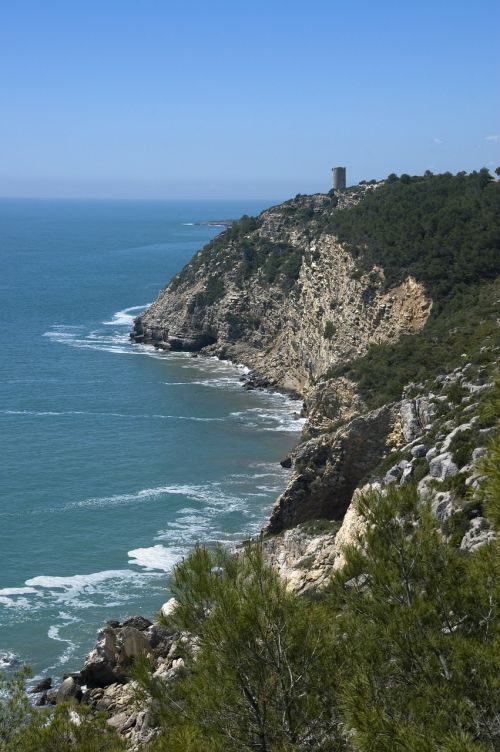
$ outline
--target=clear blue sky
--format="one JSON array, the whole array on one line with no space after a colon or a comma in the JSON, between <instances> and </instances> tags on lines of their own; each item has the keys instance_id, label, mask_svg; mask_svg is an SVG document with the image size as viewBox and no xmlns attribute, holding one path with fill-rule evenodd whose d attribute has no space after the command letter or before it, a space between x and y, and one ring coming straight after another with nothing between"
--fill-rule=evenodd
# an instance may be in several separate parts
<instances>
[{"instance_id":1,"label":"clear blue sky","mask_svg":"<svg viewBox=\"0 0 500 752\"><path fill-rule=\"evenodd\" d=\"M296 193L329 190L331 167L339 163L348 167L348 182L384 177L390 172L459 171L500 165L499 0L356 0L248 0L8 0L0 3L0 196L133 197L242 197L283 198Z\"/></svg>"}]
</instances>

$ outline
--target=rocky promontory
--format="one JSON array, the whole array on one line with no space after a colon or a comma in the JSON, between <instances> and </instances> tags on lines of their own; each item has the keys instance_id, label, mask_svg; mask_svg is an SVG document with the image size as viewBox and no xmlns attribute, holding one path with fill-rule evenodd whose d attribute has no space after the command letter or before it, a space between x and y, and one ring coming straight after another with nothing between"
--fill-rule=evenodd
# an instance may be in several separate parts
<instances>
[{"instance_id":1,"label":"rocky promontory","mask_svg":"<svg viewBox=\"0 0 500 752\"><path fill-rule=\"evenodd\" d=\"M67 676L56 690L48 679L35 688L38 705L81 705L102 713L130 750L141 750L170 729L158 714L157 693L164 698L197 670L209 669L201 686L190 686L199 705L210 681L233 681L237 689L219 715L218 696L201 716L200 727L232 715L235 707L250 707L249 739L257 727L253 749L262 749L260 696L246 680L256 669L257 682L275 669L281 681L270 685L269 707L282 686L291 693L296 680L284 658L302 654L302 637L287 656L281 639L289 624L276 617L289 594L312 612L320 601L329 613L323 629L352 614L334 638L341 645L335 662L327 665L329 674L350 654L349 642L357 638L360 651L327 700L330 709L349 683L375 623L382 622L355 694L355 712L345 724L306 734L299 749L314 749L315 740L341 739L343 749L357 749L358 708L379 646L382 676L375 690L382 697L396 687L396 704L422 676L425 693L431 685L430 705L438 698L448 714L447 694L456 679L455 695L471 710L471 685L493 672L489 644L495 617L490 558L480 556L498 545L499 516L491 504L495 483L485 495L498 447L500 412L498 284L500 185L482 172L469 174L390 178L385 183L364 183L341 192L300 197L233 223L194 257L135 322L132 339L169 351L182 350L230 359L251 368L244 387L287 390L303 397L305 424L298 446L281 464L290 469L289 484L277 500L255 548L277 581L268 593L278 595L271 620L262 622L240 592L251 585L256 569L236 571L252 546L242 546L224 559L225 567L214 566L206 549L199 549L173 589L178 598L165 603L155 623L141 616L106 623L80 671ZM373 512L399 497L400 509L381 522L387 534L364 560L363 552L374 535L365 499L373 499ZM493 750L500 734L489 705L491 692L481 689L475 717L487 718L482 735ZM476 578L463 603L454 572L468 568ZM447 663L453 640L460 646L454 675ZM191 696L169 701L180 719ZM229 729L230 749L240 749L234 735L244 714ZM428 656L432 683L421 669L420 650ZM475 622L471 622L477 591L484 597ZM198 749L189 717L186 738ZM403 737L406 745L408 712L403 709ZM309 654L297 675L308 676ZM235 629L233 618L238 610L246 616ZM321 601L333 587L338 601ZM426 735L429 723L427 710L421 723ZM147 680L134 678L142 664ZM414 636L407 640L400 616ZM385 714L383 737L391 738ZM225 595L218 610L214 593ZM212 618L218 628L203 631ZM473 558L479 550L479 568L476 572ZM191 618L176 621L179 610ZM398 668L389 681L385 671ZM409 694L412 714L417 705Z\"/></svg>"}]
</instances>

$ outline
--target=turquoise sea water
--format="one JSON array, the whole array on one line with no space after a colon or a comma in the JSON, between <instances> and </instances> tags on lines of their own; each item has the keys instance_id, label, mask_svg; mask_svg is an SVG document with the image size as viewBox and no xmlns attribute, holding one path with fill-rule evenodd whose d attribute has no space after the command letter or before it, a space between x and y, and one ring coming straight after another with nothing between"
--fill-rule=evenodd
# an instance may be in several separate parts
<instances>
[{"instance_id":1,"label":"turquoise sea water","mask_svg":"<svg viewBox=\"0 0 500 752\"><path fill-rule=\"evenodd\" d=\"M35 672L57 676L79 667L102 622L136 613L153 615L168 595L165 590L172 565L196 542L235 541L258 530L287 477L278 462L296 441L300 423L292 418L297 405L283 396L244 391L239 380L242 370L220 361L158 352L127 340L133 317L218 229L192 223L261 211L265 202L214 202L10 201L0 201L1 316L0 341L0 666L20 661L31 664Z\"/></svg>"}]
</instances>

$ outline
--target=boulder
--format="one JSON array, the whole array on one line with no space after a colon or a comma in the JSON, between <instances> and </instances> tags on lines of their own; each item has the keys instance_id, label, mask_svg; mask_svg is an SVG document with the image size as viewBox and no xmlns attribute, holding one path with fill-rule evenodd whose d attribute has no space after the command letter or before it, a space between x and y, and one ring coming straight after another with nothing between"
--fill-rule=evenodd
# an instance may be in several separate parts
<instances>
[{"instance_id":1,"label":"boulder","mask_svg":"<svg viewBox=\"0 0 500 752\"><path fill-rule=\"evenodd\" d=\"M149 628L153 623L141 615L137 615L129 618L124 621L121 626L124 627L132 627L137 630L143 631Z\"/></svg>"},{"instance_id":2,"label":"boulder","mask_svg":"<svg viewBox=\"0 0 500 752\"><path fill-rule=\"evenodd\" d=\"M178 601L172 597L165 603L161 607L160 612L162 616L166 619L172 616L173 612L174 612L178 605Z\"/></svg>"},{"instance_id":3,"label":"boulder","mask_svg":"<svg viewBox=\"0 0 500 752\"><path fill-rule=\"evenodd\" d=\"M47 690L51 689L52 685L52 677L47 677L36 684L30 691L31 693L36 694L47 691Z\"/></svg>"},{"instance_id":4,"label":"boulder","mask_svg":"<svg viewBox=\"0 0 500 752\"><path fill-rule=\"evenodd\" d=\"M162 657L167 655L172 642L172 632L154 623L145 633L150 645L153 650L155 655L159 657Z\"/></svg>"},{"instance_id":5,"label":"boulder","mask_svg":"<svg viewBox=\"0 0 500 752\"><path fill-rule=\"evenodd\" d=\"M411 454L413 458L423 458L426 456L427 450L425 445L423 444L416 444L418 445L414 445L411 449Z\"/></svg>"},{"instance_id":6,"label":"boulder","mask_svg":"<svg viewBox=\"0 0 500 752\"><path fill-rule=\"evenodd\" d=\"M451 500L451 496L450 492L439 492L434 497L431 503L431 511L436 520L441 524L445 522L452 515L454 508Z\"/></svg>"},{"instance_id":7,"label":"boulder","mask_svg":"<svg viewBox=\"0 0 500 752\"><path fill-rule=\"evenodd\" d=\"M127 626L120 629L119 640L119 646L118 662L121 664L127 664L137 657L151 652L151 646L145 634L134 627Z\"/></svg>"},{"instance_id":8,"label":"boulder","mask_svg":"<svg viewBox=\"0 0 500 752\"><path fill-rule=\"evenodd\" d=\"M444 452L430 461L429 466L429 474L435 478L441 478L452 477L458 473L458 467L453 461L450 452Z\"/></svg>"},{"instance_id":9,"label":"boulder","mask_svg":"<svg viewBox=\"0 0 500 752\"><path fill-rule=\"evenodd\" d=\"M462 540L460 545L460 549L466 551L473 551L491 540L495 538L495 534L489 527L487 520L482 517L476 517L471 522L469 530L467 531Z\"/></svg>"},{"instance_id":10,"label":"boulder","mask_svg":"<svg viewBox=\"0 0 500 752\"><path fill-rule=\"evenodd\" d=\"M56 704L58 704L73 700L80 701L82 694L82 690L73 677L67 677L58 688L56 698Z\"/></svg>"},{"instance_id":11,"label":"boulder","mask_svg":"<svg viewBox=\"0 0 500 752\"><path fill-rule=\"evenodd\" d=\"M430 448L425 455L427 462L429 462L435 458L439 453L439 450L435 447Z\"/></svg>"},{"instance_id":12,"label":"boulder","mask_svg":"<svg viewBox=\"0 0 500 752\"><path fill-rule=\"evenodd\" d=\"M82 683L87 685L91 688L98 687L103 687L118 681L124 682L125 678L119 670L117 671L117 630L107 624L106 626L98 635L98 640L94 649L90 651L85 660L81 675Z\"/></svg>"},{"instance_id":13,"label":"boulder","mask_svg":"<svg viewBox=\"0 0 500 752\"><path fill-rule=\"evenodd\" d=\"M417 413L416 401L411 399L405 399L401 404L401 408L400 412L402 425L402 432L406 442L410 442L422 434L422 428Z\"/></svg>"},{"instance_id":14,"label":"boulder","mask_svg":"<svg viewBox=\"0 0 500 752\"><path fill-rule=\"evenodd\" d=\"M473 450L472 455L472 461L476 461L482 457L487 453L487 448L485 447L477 447Z\"/></svg>"}]
</instances>

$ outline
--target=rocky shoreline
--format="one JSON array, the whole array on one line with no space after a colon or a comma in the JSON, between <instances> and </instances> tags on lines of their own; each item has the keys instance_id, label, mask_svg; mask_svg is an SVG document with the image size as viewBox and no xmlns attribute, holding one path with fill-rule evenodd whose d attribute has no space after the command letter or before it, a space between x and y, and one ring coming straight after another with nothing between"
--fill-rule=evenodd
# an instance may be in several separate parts
<instances>
[{"instance_id":1,"label":"rocky shoreline","mask_svg":"<svg viewBox=\"0 0 500 752\"><path fill-rule=\"evenodd\" d=\"M167 351L184 351L244 364L250 371L242 377L242 388L278 391L303 400L304 429L297 447L281 464L291 470L288 485L275 504L260 538L265 558L296 594L323 590L334 573L345 565L344 548L361 544L365 522L358 509L359 499L372 488L387 496L387 488L412 484L420 504L428 504L442 538L465 555L495 538L477 493L485 476L482 463L491 439L498 434L497 366L500 347L494 335L472 339L468 351L459 350L453 366L406 384L397 397L373 402L348 373L337 372L334 367L361 358L374 345L389 345L423 332L435 304L423 284L409 274L388 287L382 267L375 265L367 271L347 246L323 229L335 209L354 207L381 184L363 184L338 194L301 196L231 226L195 256L191 263L162 291L156 301L135 320L131 340ZM172 599L162 607L159 624L139 616L105 625L81 670L66 677L58 690L42 684L36 697L39 704L60 703L70 699L106 713L109 721L134 751L155 735L147 700L141 700L130 671L136 658L147 656L152 676L162 682L173 682L185 669L184 656L197 650L191 635L165 627L177 603Z\"/></svg>"}]
</instances>

